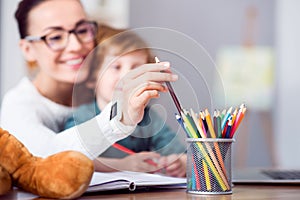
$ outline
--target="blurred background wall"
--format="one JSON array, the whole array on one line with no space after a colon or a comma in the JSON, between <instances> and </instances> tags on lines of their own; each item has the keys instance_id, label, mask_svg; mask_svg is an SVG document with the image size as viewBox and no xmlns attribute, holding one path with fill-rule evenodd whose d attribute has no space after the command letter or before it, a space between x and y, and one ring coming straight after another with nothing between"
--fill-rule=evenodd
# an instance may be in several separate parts
<instances>
[{"instance_id":1,"label":"blurred background wall","mask_svg":"<svg viewBox=\"0 0 300 200\"><path fill-rule=\"evenodd\" d=\"M174 0L82 0L89 14L94 18L120 28L136 28L148 41L152 46L163 45L168 40L179 38L170 48L177 48L191 42L191 46L196 43L199 48L194 51L190 49L182 53L185 57L157 48L155 52L163 60L170 60L174 71L180 74L182 78L174 87L184 108L202 109L207 108L211 110L217 108L222 109L231 106L239 106L238 103L245 102L248 107L247 115L237 133L234 148L234 167L262 167L281 166L291 168L300 167L300 160L295 154L299 149L300 137L298 133L297 118L300 108L296 106L300 98L299 90L300 82L298 76L300 63L298 59L300 27L298 22L300 4L299 0L234 0L225 2L216 0L207 1L191 0L184 1ZM13 16L18 0L0 1L1 7L1 63L0 67L1 73L1 99L9 88L13 87L26 72L23 58L18 48L18 35L16 23ZM155 103L162 104L167 115L167 120L174 130L178 130L178 126L173 117L176 110L168 95L163 95L162 100ZM189 62L183 58L189 58L194 62Z\"/></svg>"}]
</instances>

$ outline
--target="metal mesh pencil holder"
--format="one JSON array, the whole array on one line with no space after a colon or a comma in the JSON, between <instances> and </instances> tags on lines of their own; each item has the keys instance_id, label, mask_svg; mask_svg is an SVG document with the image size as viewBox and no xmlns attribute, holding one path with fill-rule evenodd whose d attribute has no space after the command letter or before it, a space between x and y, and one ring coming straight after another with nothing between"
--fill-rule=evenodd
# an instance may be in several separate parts
<instances>
[{"instance_id":1,"label":"metal mesh pencil holder","mask_svg":"<svg viewBox=\"0 0 300 200\"><path fill-rule=\"evenodd\" d=\"M234 139L208 138L205 139L201 138L188 138L187 141L188 145L187 156L187 192L197 194L231 194L232 192L231 162L231 150L232 142L234 142Z\"/></svg>"}]
</instances>

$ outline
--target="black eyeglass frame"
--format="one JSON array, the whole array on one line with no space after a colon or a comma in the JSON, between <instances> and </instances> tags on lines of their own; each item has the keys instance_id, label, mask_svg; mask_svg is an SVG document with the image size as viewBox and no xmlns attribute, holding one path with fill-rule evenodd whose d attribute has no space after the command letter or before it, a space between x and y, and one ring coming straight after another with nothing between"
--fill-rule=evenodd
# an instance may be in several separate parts
<instances>
[{"instance_id":1,"label":"black eyeglass frame","mask_svg":"<svg viewBox=\"0 0 300 200\"><path fill-rule=\"evenodd\" d=\"M67 40L69 40L69 37L72 32L81 43L85 43L87 42L83 42L77 35L76 30L78 27L79 26L86 23L91 24L94 26L94 42L96 39L96 37L98 29L98 25L96 21L80 21L80 22L76 24L76 25L73 29L68 31L64 29L59 29L62 30L67 31L68 35ZM43 36L27 36L23 38L29 42L44 41L45 43L51 50L56 51L60 51L64 49L66 47L59 49L53 49L49 43L48 45L46 38L50 33ZM68 44L68 41L65 43Z\"/></svg>"}]
</instances>

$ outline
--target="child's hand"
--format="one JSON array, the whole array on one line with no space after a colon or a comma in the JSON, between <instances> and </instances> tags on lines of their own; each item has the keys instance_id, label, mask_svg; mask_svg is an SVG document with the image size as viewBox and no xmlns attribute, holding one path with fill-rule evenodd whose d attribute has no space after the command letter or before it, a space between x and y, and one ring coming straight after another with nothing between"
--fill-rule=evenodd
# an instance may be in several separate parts
<instances>
[{"instance_id":1,"label":"child's hand","mask_svg":"<svg viewBox=\"0 0 300 200\"><path fill-rule=\"evenodd\" d=\"M171 155L163 157L161 157L158 163L160 164L158 165L164 167L165 174L170 176L177 177L185 177L186 175L186 163L187 159L186 154L171 154Z\"/></svg>"},{"instance_id":2,"label":"child's hand","mask_svg":"<svg viewBox=\"0 0 300 200\"><path fill-rule=\"evenodd\" d=\"M162 62L157 64L146 64L136 68L128 73L122 78L118 84L114 98L121 101L122 112L122 116L120 121L126 125L135 125L141 121L143 117L145 108L151 98L159 98L159 92L166 92L167 88L162 84L166 81L175 81L178 79L178 75L173 75L170 73L163 73L160 71L165 71L170 72L170 64L167 62Z\"/></svg>"},{"instance_id":3,"label":"child's hand","mask_svg":"<svg viewBox=\"0 0 300 200\"><path fill-rule=\"evenodd\" d=\"M145 172L154 172L158 170L158 166L156 165L154 165L149 162L146 161L149 160L156 160L160 158L160 155L154 152L139 152L141 153L137 153L127 156L126 157L121 159L122 160L120 164L124 167L122 170L130 171Z\"/></svg>"}]
</instances>

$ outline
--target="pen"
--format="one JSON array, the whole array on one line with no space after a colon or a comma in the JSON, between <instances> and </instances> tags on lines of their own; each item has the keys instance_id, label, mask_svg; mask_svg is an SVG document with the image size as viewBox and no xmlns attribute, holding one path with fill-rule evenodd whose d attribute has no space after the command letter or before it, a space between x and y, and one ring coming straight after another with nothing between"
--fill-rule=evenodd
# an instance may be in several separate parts
<instances>
[{"instance_id":1,"label":"pen","mask_svg":"<svg viewBox=\"0 0 300 200\"><path fill-rule=\"evenodd\" d=\"M130 155L132 155L136 153L130 149L127 148L117 143L115 143L114 142L113 147L121 151ZM146 159L148 160L144 160L149 164L155 166L157 166L157 162L156 164L153 160L149 159Z\"/></svg>"}]
</instances>

